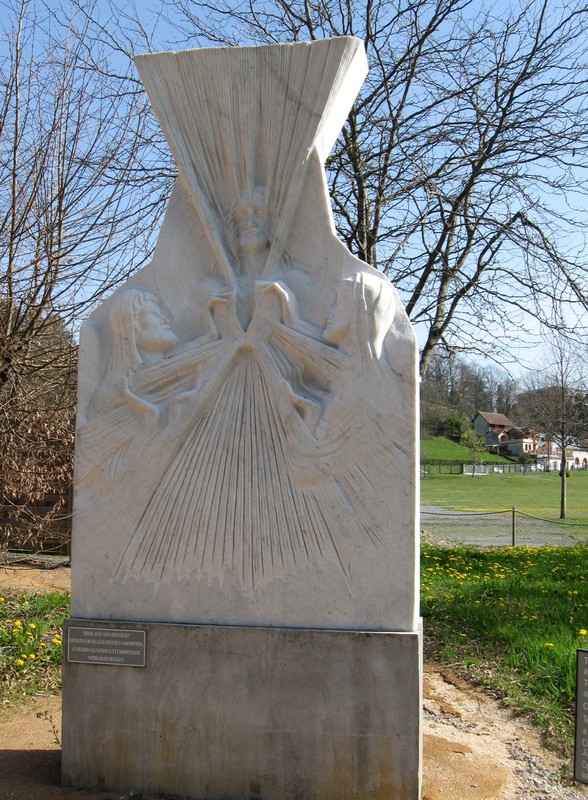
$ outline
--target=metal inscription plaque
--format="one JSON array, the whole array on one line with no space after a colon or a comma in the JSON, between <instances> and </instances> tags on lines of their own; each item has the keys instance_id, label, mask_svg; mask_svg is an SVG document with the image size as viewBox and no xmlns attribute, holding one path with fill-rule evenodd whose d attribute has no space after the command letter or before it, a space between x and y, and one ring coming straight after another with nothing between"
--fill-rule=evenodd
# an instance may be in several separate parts
<instances>
[{"instance_id":1,"label":"metal inscription plaque","mask_svg":"<svg viewBox=\"0 0 588 800\"><path fill-rule=\"evenodd\" d=\"M67 656L69 662L122 666L145 667L146 635L145 631L103 628L70 627L68 631Z\"/></svg>"},{"instance_id":2,"label":"metal inscription plaque","mask_svg":"<svg viewBox=\"0 0 588 800\"><path fill-rule=\"evenodd\" d=\"M588 783L588 650L577 650L577 675L576 706L575 751L574 776L576 781Z\"/></svg>"}]
</instances>

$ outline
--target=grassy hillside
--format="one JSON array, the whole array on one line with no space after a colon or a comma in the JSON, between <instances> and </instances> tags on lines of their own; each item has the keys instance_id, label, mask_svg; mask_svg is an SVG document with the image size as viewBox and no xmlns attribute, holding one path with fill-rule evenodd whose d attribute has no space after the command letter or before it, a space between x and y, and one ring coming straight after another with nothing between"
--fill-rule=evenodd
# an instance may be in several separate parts
<instances>
[{"instance_id":1,"label":"grassy hillside","mask_svg":"<svg viewBox=\"0 0 588 800\"><path fill-rule=\"evenodd\" d=\"M471 463L472 459L471 451L455 442L443 437L432 437L421 440L421 461L435 462L436 461L454 461ZM503 463L508 460L498 455L488 453L483 456L483 463Z\"/></svg>"}]
</instances>

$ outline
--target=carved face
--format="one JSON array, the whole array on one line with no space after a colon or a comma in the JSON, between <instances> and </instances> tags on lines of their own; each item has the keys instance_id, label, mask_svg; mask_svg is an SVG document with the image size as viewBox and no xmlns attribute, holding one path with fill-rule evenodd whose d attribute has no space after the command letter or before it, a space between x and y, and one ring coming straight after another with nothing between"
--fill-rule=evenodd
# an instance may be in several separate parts
<instances>
[{"instance_id":1,"label":"carved face","mask_svg":"<svg viewBox=\"0 0 588 800\"><path fill-rule=\"evenodd\" d=\"M262 190L255 190L249 201L243 202L236 206L233 212L233 222L236 232L238 249L243 252L250 253L258 253L266 249L268 245L268 238L264 229L265 213L265 204Z\"/></svg>"},{"instance_id":2,"label":"carved face","mask_svg":"<svg viewBox=\"0 0 588 800\"><path fill-rule=\"evenodd\" d=\"M170 326L169 322L153 299L147 298L140 303L135 313L135 337L137 345L147 352L165 353L177 344L177 338Z\"/></svg>"},{"instance_id":3,"label":"carved face","mask_svg":"<svg viewBox=\"0 0 588 800\"><path fill-rule=\"evenodd\" d=\"M354 293L354 288L352 283L347 281L342 281L338 286L335 299L327 317L325 327L323 331L322 337L325 342L338 346L342 344L348 334L353 317Z\"/></svg>"},{"instance_id":4,"label":"carved face","mask_svg":"<svg viewBox=\"0 0 588 800\"><path fill-rule=\"evenodd\" d=\"M356 345L367 346L373 358L380 358L385 337L393 322L396 310L396 302L392 287L386 279L377 275L362 274L355 279L345 279L338 284L335 300L328 315L323 333L323 340L339 347L353 346L354 340Z\"/></svg>"}]
</instances>

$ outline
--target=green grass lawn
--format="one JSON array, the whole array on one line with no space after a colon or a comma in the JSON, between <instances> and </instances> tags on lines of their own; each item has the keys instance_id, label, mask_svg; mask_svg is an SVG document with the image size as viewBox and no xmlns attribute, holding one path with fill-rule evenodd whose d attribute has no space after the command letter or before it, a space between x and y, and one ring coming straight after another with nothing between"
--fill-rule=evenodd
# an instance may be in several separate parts
<instances>
[{"instance_id":1,"label":"green grass lawn","mask_svg":"<svg viewBox=\"0 0 588 800\"><path fill-rule=\"evenodd\" d=\"M470 511L486 511L510 509L514 506L521 511L556 520L559 516L561 480L556 472L544 473L534 473L492 474L473 477L460 475L432 475L423 477L421 481L421 504L442 506L453 510ZM588 471L572 471L567 481L568 507L567 521L588 523Z\"/></svg>"},{"instance_id":2,"label":"green grass lawn","mask_svg":"<svg viewBox=\"0 0 588 800\"><path fill-rule=\"evenodd\" d=\"M488 550L422 547L422 605L427 654L451 665L478 683L498 689L508 704L528 714L570 751L573 740L576 648L588 648L588 547L569 548L504 548Z\"/></svg>"},{"instance_id":3,"label":"green grass lawn","mask_svg":"<svg viewBox=\"0 0 588 800\"><path fill-rule=\"evenodd\" d=\"M472 455L470 450L461 446L457 443L444 437L430 437L432 438L421 439L421 462L452 461L470 463L472 462ZM511 463L506 459L498 455L487 453L482 458L484 463ZM478 458L476 463L481 463Z\"/></svg>"}]
</instances>

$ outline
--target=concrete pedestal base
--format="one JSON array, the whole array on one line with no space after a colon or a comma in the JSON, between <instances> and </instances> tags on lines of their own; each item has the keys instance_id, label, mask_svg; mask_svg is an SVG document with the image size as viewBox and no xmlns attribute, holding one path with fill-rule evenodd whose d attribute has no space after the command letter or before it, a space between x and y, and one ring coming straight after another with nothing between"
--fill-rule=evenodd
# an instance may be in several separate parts
<instances>
[{"instance_id":1,"label":"concrete pedestal base","mask_svg":"<svg viewBox=\"0 0 588 800\"><path fill-rule=\"evenodd\" d=\"M416 800L420 795L421 642L419 633L386 633L229 627L70 620L67 626L146 631L146 667L64 662L62 783L73 787L154 793L170 793L206 800Z\"/></svg>"}]
</instances>

